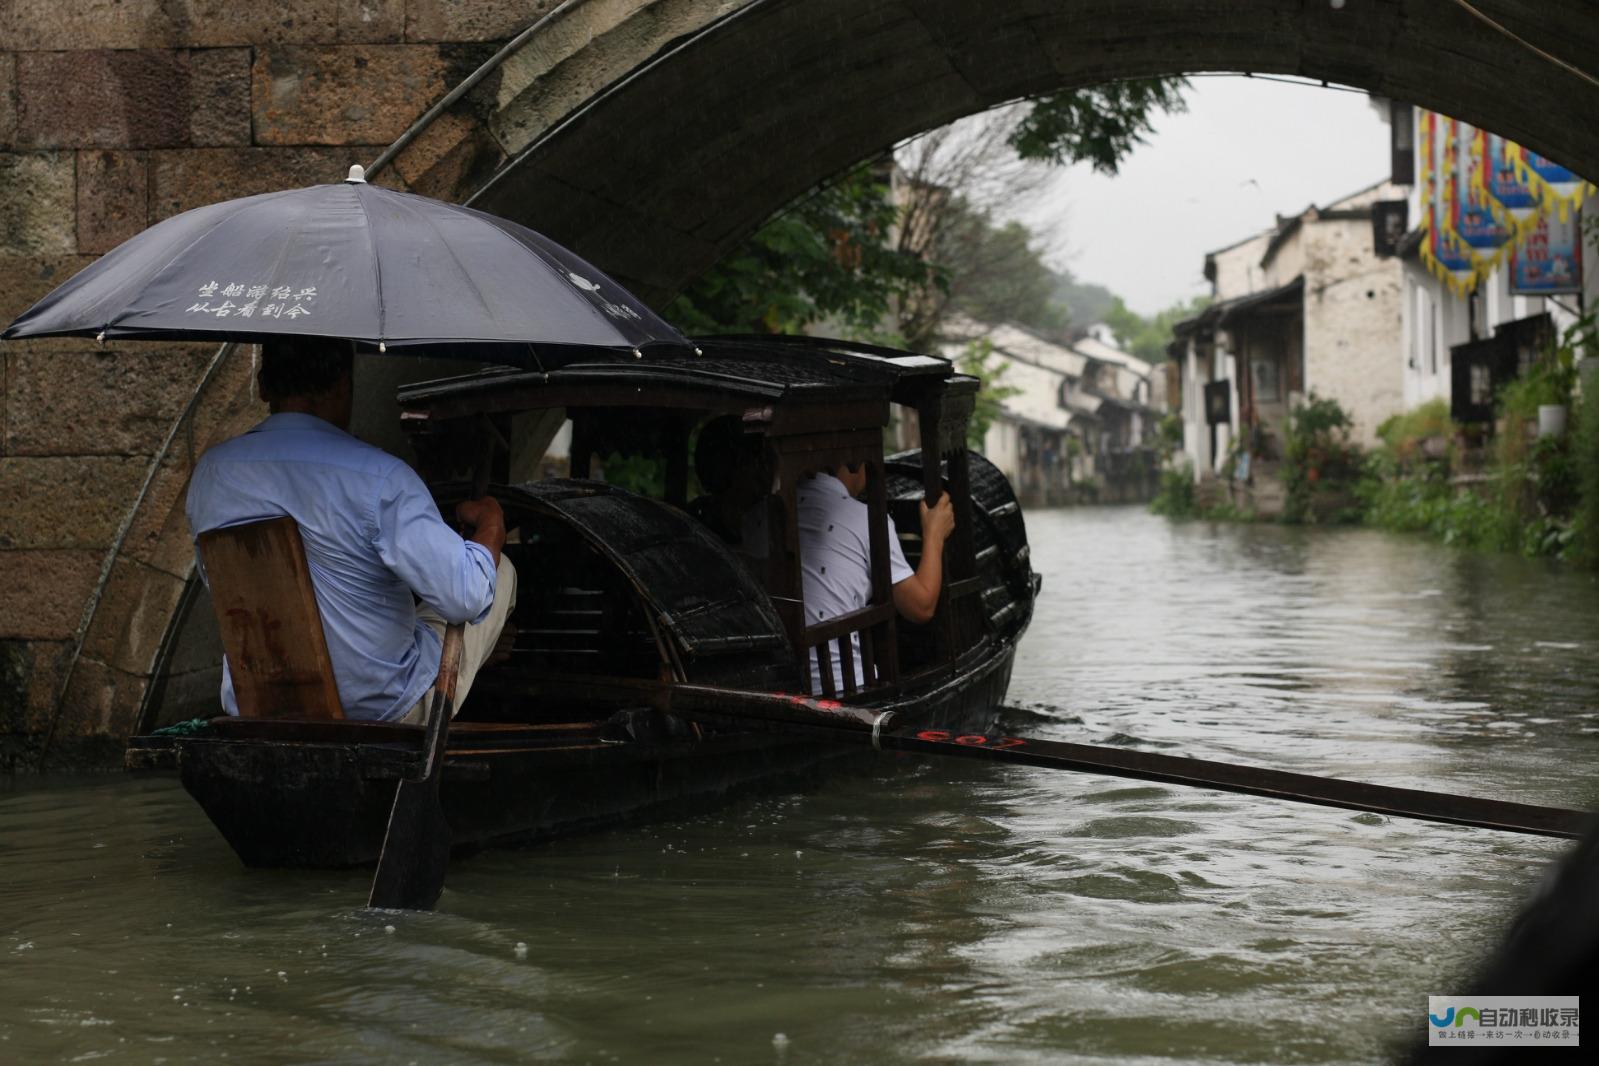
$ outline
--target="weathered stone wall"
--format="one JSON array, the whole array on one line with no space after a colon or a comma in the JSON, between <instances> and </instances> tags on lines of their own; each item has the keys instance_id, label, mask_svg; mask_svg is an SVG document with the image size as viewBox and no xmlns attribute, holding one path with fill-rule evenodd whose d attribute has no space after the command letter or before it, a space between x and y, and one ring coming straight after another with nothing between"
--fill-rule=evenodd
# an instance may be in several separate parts
<instances>
[{"instance_id":1,"label":"weathered stone wall","mask_svg":"<svg viewBox=\"0 0 1599 1066\"><path fill-rule=\"evenodd\" d=\"M505 39L554 6L554 0L293 0L264 4L195 0L5 0L0 5L0 322L8 322L40 296L122 240L175 213L220 199L341 178L350 162L368 162ZM8 343L0 348L0 764L28 765L51 730L63 673L106 555L151 466L216 349L214 345L132 344L98 347L90 340ZM113 566L53 731L52 762L67 764L99 756L133 728L160 644L192 566L181 507L189 469L199 452L261 416L249 390L250 359L244 350L223 367L162 466ZM396 162L384 181L423 185L450 155L481 102L474 99Z\"/></svg>"},{"instance_id":2,"label":"weathered stone wall","mask_svg":"<svg viewBox=\"0 0 1599 1066\"><path fill-rule=\"evenodd\" d=\"M1305 227L1304 253L1305 269L1304 324L1306 389L1321 396L1337 399L1354 421L1352 438L1366 447L1377 443L1376 428L1386 418L1403 410L1403 263L1397 258L1378 259L1372 251L1372 222L1368 219L1322 219Z\"/></svg>"},{"instance_id":3,"label":"weathered stone wall","mask_svg":"<svg viewBox=\"0 0 1599 1066\"><path fill-rule=\"evenodd\" d=\"M1218 301L1225 301L1270 287L1266 281L1261 261L1275 231L1269 230L1207 255L1207 267L1214 276L1212 284L1214 298Z\"/></svg>"}]
</instances>

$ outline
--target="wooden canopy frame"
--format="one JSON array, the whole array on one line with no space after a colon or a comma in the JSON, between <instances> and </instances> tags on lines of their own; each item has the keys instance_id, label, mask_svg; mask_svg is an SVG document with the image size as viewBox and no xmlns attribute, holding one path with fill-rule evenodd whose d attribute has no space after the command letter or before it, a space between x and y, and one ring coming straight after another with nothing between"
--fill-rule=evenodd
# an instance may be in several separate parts
<instances>
[{"instance_id":1,"label":"wooden canopy frame","mask_svg":"<svg viewBox=\"0 0 1599 1066\"><path fill-rule=\"evenodd\" d=\"M882 441L891 401L916 412L923 440L923 495L934 501L948 483L956 513L956 530L944 547L944 583L931 625L939 662L950 663L980 640L988 622L980 604L965 436L980 383L952 371L947 361L878 348L801 338L730 338L701 341L711 357L692 360L580 364L547 373L495 373L402 390L402 421L422 445L431 439L505 433L512 415L531 410L564 408L573 425L569 477L589 478L595 455L607 454L607 424L635 418L628 433L658 438L666 461L664 500L680 507L687 504L692 428L702 418L733 414L769 447L778 483L770 502L767 589L794 647L800 676L812 685L812 654L816 659L816 685L825 697L843 699L900 686L899 624L890 582L887 485ZM869 605L855 613L807 626L796 511L796 487L809 475L859 463L865 464L871 560ZM428 480L441 480L480 449L459 439L435 449L445 461L427 472ZM855 676L852 640L860 641L863 676ZM842 684L835 683L831 663L838 656Z\"/></svg>"}]
</instances>

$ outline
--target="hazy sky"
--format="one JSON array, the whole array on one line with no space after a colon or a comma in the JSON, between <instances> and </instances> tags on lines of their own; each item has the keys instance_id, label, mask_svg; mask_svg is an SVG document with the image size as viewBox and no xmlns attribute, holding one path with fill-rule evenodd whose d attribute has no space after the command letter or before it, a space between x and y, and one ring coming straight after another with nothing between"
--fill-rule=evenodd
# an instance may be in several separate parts
<instances>
[{"instance_id":1,"label":"hazy sky","mask_svg":"<svg viewBox=\"0 0 1599 1066\"><path fill-rule=\"evenodd\" d=\"M1018 213L1025 222L1053 233L1046 257L1053 266L1069 268L1079 280L1106 285L1144 315L1209 290L1202 274L1204 255L1269 227L1276 213L1297 213L1312 203L1323 204L1385 178L1390 163L1387 126L1364 94L1235 77L1193 78L1186 113L1160 118L1148 144L1134 151L1113 179L1080 165L1063 170L1050 191Z\"/></svg>"}]
</instances>

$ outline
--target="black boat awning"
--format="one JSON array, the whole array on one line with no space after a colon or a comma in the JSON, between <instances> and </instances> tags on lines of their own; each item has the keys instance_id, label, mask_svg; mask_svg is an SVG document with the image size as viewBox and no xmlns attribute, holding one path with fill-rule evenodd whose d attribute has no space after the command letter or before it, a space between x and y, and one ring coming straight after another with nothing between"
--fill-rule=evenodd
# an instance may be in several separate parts
<instances>
[{"instance_id":1,"label":"black boat awning","mask_svg":"<svg viewBox=\"0 0 1599 1066\"><path fill-rule=\"evenodd\" d=\"M519 487L519 495L562 518L626 575L663 625L689 655L717 655L741 649L785 646L788 635L759 586L704 526L671 506L592 483L555 480Z\"/></svg>"}]
</instances>

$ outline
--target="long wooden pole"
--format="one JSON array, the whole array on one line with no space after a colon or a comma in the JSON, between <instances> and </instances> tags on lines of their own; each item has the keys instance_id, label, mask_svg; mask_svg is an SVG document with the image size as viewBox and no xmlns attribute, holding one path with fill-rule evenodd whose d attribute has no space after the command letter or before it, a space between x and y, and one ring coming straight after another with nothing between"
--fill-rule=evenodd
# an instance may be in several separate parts
<instances>
[{"instance_id":1,"label":"long wooden pole","mask_svg":"<svg viewBox=\"0 0 1599 1066\"><path fill-rule=\"evenodd\" d=\"M956 735L941 731L921 731L910 735L888 734L879 738L881 748L947 756L980 758L1230 792L1420 820L1569 839L1580 838L1596 821L1593 813L1374 784L1119 748L1006 736Z\"/></svg>"},{"instance_id":2,"label":"long wooden pole","mask_svg":"<svg viewBox=\"0 0 1599 1066\"><path fill-rule=\"evenodd\" d=\"M1195 787L1435 822L1554 837L1579 838L1599 821L1599 815L1589 812L1382 785L1113 747L990 734L954 734L941 730L896 731L898 712L912 709L918 701L904 701L875 709L804 696L616 679L572 679L540 682L546 691L566 685L591 694L607 689L626 693L683 717L725 725L752 725L843 743L871 744L881 749L997 761Z\"/></svg>"}]
</instances>

